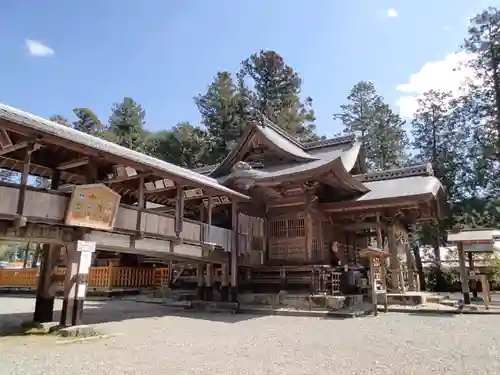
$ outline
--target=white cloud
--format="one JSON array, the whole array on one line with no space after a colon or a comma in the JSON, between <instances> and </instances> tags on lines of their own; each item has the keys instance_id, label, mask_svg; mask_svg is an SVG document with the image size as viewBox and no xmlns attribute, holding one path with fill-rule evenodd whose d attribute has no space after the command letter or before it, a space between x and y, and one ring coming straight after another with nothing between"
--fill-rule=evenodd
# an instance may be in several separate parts
<instances>
[{"instance_id":1,"label":"white cloud","mask_svg":"<svg viewBox=\"0 0 500 375\"><path fill-rule=\"evenodd\" d=\"M444 32L445 30L446 32L451 30L452 29L448 26L444 26L443 28Z\"/></svg>"},{"instance_id":2,"label":"white cloud","mask_svg":"<svg viewBox=\"0 0 500 375\"><path fill-rule=\"evenodd\" d=\"M474 57L470 53L464 52L448 54L444 59L436 61L430 61L424 64L418 72L412 74L409 78L407 83L397 85L396 90L401 93L408 94L398 98L397 103L401 116L411 118L418 107L418 100L426 91L433 90L439 90L445 92L452 92L453 96L458 96L464 93L464 81L469 78L473 78L473 71L469 68L462 65Z\"/></svg>"},{"instance_id":3,"label":"white cloud","mask_svg":"<svg viewBox=\"0 0 500 375\"><path fill-rule=\"evenodd\" d=\"M392 8L389 8L387 11L387 15L391 18L393 18L398 17L398 13L396 9Z\"/></svg>"},{"instance_id":4,"label":"white cloud","mask_svg":"<svg viewBox=\"0 0 500 375\"><path fill-rule=\"evenodd\" d=\"M42 57L46 57L54 55L55 51L53 49L46 45L38 41L29 39L25 39L25 45L28 51L31 56Z\"/></svg>"}]
</instances>

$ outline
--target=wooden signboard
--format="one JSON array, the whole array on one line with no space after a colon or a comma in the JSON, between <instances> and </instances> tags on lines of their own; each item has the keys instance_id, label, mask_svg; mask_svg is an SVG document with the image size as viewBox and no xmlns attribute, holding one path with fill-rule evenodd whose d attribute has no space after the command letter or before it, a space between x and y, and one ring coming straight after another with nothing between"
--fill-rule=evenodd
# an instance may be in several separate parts
<instances>
[{"instance_id":1,"label":"wooden signboard","mask_svg":"<svg viewBox=\"0 0 500 375\"><path fill-rule=\"evenodd\" d=\"M75 187L71 196L66 215L65 224L69 226L74 226L83 227L101 230L109 230L113 229L117 214L121 196L113 190L102 184L93 184L89 185L81 185Z\"/></svg>"}]
</instances>

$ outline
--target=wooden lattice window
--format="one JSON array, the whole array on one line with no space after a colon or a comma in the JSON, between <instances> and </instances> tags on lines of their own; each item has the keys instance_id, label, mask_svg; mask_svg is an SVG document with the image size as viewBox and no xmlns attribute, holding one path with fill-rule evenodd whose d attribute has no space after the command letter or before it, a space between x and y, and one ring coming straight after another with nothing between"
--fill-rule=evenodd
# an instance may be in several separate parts
<instances>
[{"instance_id":1,"label":"wooden lattice window","mask_svg":"<svg viewBox=\"0 0 500 375\"><path fill-rule=\"evenodd\" d=\"M270 236L274 238L288 238L305 237L305 222L304 218L294 218L292 219L286 219L274 220L270 222Z\"/></svg>"}]
</instances>

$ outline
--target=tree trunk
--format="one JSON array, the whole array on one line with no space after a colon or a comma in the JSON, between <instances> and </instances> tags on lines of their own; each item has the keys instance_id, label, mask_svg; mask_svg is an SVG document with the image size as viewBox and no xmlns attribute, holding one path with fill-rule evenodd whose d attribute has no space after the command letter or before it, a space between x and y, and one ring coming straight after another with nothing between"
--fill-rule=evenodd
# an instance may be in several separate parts
<instances>
[{"instance_id":1,"label":"tree trunk","mask_svg":"<svg viewBox=\"0 0 500 375\"><path fill-rule=\"evenodd\" d=\"M40 255L41 248L41 244L39 243L37 243L35 252L33 257L31 267L36 269Z\"/></svg>"},{"instance_id":2,"label":"tree trunk","mask_svg":"<svg viewBox=\"0 0 500 375\"><path fill-rule=\"evenodd\" d=\"M27 266L31 244L29 241L26 245L24 252L23 267L24 268L28 267Z\"/></svg>"},{"instance_id":3,"label":"tree trunk","mask_svg":"<svg viewBox=\"0 0 500 375\"><path fill-rule=\"evenodd\" d=\"M441 267L440 247L439 244L435 244L434 247L435 263L436 263L434 268L435 272L436 286L436 292L440 292L445 291L444 288L444 284L443 275Z\"/></svg>"},{"instance_id":4,"label":"tree trunk","mask_svg":"<svg viewBox=\"0 0 500 375\"><path fill-rule=\"evenodd\" d=\"M420 289L421 291L425 291L426 287L425 276L423 269L422 261L420 253L420 249L418 244L413 244L415 245L412 245L415 262L419 279L420 283Z\"/></svg>"}]
</instances>

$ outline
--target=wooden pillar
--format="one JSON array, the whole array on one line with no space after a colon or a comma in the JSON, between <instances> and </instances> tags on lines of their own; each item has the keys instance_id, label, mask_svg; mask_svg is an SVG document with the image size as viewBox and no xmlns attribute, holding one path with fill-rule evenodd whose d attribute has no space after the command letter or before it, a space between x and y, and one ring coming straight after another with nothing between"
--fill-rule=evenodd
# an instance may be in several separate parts
<instances>
[{"instance_id":1,"label":"wooden pillar","mask_svg":"<svg viewBox=\"0 0 500 375\"><path fill-rule=\"evenodd\" d=\"M463 298L464 304L465 304L469 305L471 302L469 290L469 286L468 277L465 260L465 256L463 246L463 242L459 242L457 245L458 249L459 262L460 270L460 275L462 288Z\"/></svg>"},{"instance_id":2,"label":"wooden pillar","mask_svg":"<svg viewBox=\"0 0 500 375\"><path fill-rule=\"evenodd\" d=\"M168 264L168 268L167 283L167 288L171 289L173 285L174 275L174 267L173 262L171 259Z\"/></svg>"},{"instance_id":3,"label":"wooden pillar","mask_svg":"<svg viewBox=\"0 0 500 375\"><path fill-rule=\"evenodd\" d=\"M73 325L74 310L79 306L75 306L76 298L76 286L78 270L78 256L76 247L76 243L73 242L66 245L67 257L66 272L64 286L64 299L61 313L60 326L69 326ZM109 282L111 282L111 275L109 275Z\"/></svg>"},{"instance_id":4,"label":"wooden pillar","mask_svg":"<svg viewBox=\"0 0 500 375\"><path fill-rule=\"evenodd\" d=\"M51 287L52 285L52 279L54 272L60 253L60 246L56 245L44 244L42 247L42 255L41 266L39 272L37 291L33 321L41 323L48 322L52 322L53 318L54 305L55 297L54 292Z\"/></svg>"},{"instance_id":5,"label":"wooden pillar","mask_svg":"<svg viewBox=\"0 0 500 375\"><path fill-rule=\"evenodd\" d=\"M409 241L406 241L403 245L405 249L406 256L407 262L407 267L409 286L409 290L412 291L418 291L416 287L416 272L415 261L414 261L412 249L411 249Z\"/></svg>"},{"instance_id":6,"label":"wooden pillar","mask_svg":"<svg viewBox=\"0 0 500 375\"><path fill-rule=\"evenodd\" d=\"M176 236L177 238L181 238L182 230L183 232L183 228L184 216L183 218L184 212L184 192L183 187L179 184L178 183L176 187L177 191L176 199L175 222L175 230Z\"/></svg>"},{"instance_id":7,"label":"wooden pillar","mask_svg":"<svg viewBox=\"0 0 500 375\"><path fill-rule=\"evenodd\" d=\"M401 292L400 268L399 264L396 239L394 226L392 224L388 229L388 246L390 254L390 261L391 277L392 287L393 291L397 291Z\"/></svg>"},{"instance_id":8,"label":"wooden pillar","mask_svg":"<svg viewBox=\"0 0 500 375\"><path fill-rule=\"evenodd\" d=\"M82 242L76 241L67 244L68 261L66 271L63 306L61 316L60 324L64 326L74 325L78 325L82 324L83 313L86 290L81 290L88 287L88 275L92 254L95 250L95 243L91 242L87 244L93 247L89 252L85 243L88 239L88 230L83 227L80 236ZM78 243L83 246L80 248L77 247Z\"/></svg>"},{"instance_id":9,"label":"wooden pillar","mask_svg":"<svg viewBox=\"0 0 500 375\"><path fill-rule=\"evenodd\" d=\"M369 256L368 260L369 260L370 283L370 297L374 315L376 316L378 315L377 304L377 294L376 285L375 272L374 261L373 256Z\"/></svg>"},{"instance_id":10,"label":"wooden pillar","mask_svg":"<svg viewBox=\"0 0 500 375\"><path fill-rule=\"evenodd\" d=\"M269 208L267 204L265 204L264 226L263 252L264 252L262 259L262 265L270 263L269 262L269 248L270 240L269 235L270 231L269 212Z\"/></svg>"},{"instance_id":11,"label":"wooden pillar","mask_svg":"<svg viewBox=\"0 0 500 375\"><path fill-rule=\"evenodd\" d=\"M232 203L232 235L231 258L231 302L238 302L238 208L237 203L233 198Z\"/></svg>"},{"instance_id":12,"label":"wooden pillar","mask_svg":"<svg viewBox=\"0 0 500 375\"><path fill-rule=\"evenodd\" d=\"M221 300L227 302L229 299L229 268L227 263L223 263L222 265L221 280Z\"/></svg>"},{"instance_id":13,"label":"wooden pillar","mask_svg":"<svg viewBox=\"0 0 500 375\"><path fill-rule=\"evenodd\" d=\"M36 322L51 322L53 317L55 294L51 287L53 275L60 255L61 247L58 245L53 245L45 244L37 251L34 261L37 262L39 254L41 253L41 266L39 270L39 274L37 292L35 305L34 320ZM52 175L51 184L51 190L57 190L60 183L60 170L54 170ZM40 248L40 244L36 247Z\"/></svg>"},{"instance_id":14,"label":"wooden pillar","mask_svg":"<svg viewBox=\"0 0 500 375\"><path fill-rule=\"evenodd\" d=\"M210 194L208 197L208 202L206 215L207 227L206 238L205 240L210 243L212 243L211 230L212 222L212 218L213 204L212 197Z\"/></svg>"},{"instance_id":15,"label":"wooden pillar","mask_svg":"<svg viewBox=\"0 0 500 375\"><path fill-rule=\"evenodd\" d=\"M317 259L313 259L312 248L312 233L313 235L312 228L312 222L310 213L308 209L307 210L305 214L305 243L306 259L306 263L313 264L316 260Z\"/></svg>"},{"instance_id":16,"label":"wooden pillar","mask_svg":"<svg viewBox=\"0 0 500 375\"><path fill-rule=\"evenodd\" d=\"M204 274L204 264L200 262L200 263L197 264L197 296L198 300L204 300L204 283L205 279Z\"/></svg>"},{"instance_id":17,"label":"wooden pillar","mask_svg":"<svg viewBox=\"0 0 500 375\"><path fill-rule=\"evenodd\" d=\"M88 273L81 275L79 269L82 256L82 251L77 251L77 240L87 241L91 229L85 228L80 228L76 233L73 241L66 244L68 256L66 269L66 273L63 304L61 316L60 324L65 326L70 325L80 325L82 322L85 297L79 297L79 285L83 283L87 284ZM85 168L85 179L87 184L91 184L98 179L98 170L91 159ZM95 243L94 248L91 252L95 252Z\"/></svg>"},{"instance_id":18,"label":"wooden pillar","mask_svg":"<svg viewBox=\"0 0 500 375\"><path fill-rule=\"evenodd\" d=\"M380 257L379 260L380 270L380 274L382 286L384 288L383 299L384 308L384 312L388 313L388 308L387 285L386 262L386 257ZM381 250L383 250L383 240L381 226L380 218L380 214L377 214L377 226L376 230L377 236L377 247Z\"/></svg>"},{"instance_id":19,"label":"wooden pillar","mask_svg":"<svg viewBox=\"0 0 500 375\"><path fill-rule=\"evenodd\" d=\"M32 260L31 267L32 268L37 268L38 262L40 258L40 255L42 246L39 242L38 244L37 242L35 252Z\"/></svg>"},{"instance_id":20,"label":"wooden pillar","mask_svg":"<svg viewBox=\"0 0 500 375\"><path fill-rule=\"evenodd\" d=\"M472 291L473 297L474 298L478 298L478 284L477 280L473 279L475 280L470 280L470 287ZM467 256L468 254L469 272L474 271L474 264L473 253L468 251ZM484 288L484 285L481 286Z\"/></svg>"},{"instance_id":21,"label":"wooden pillar","mask_svg":"<svg viewBox=\"0 0 500 375\"><path fill-rule=\"evenodd\" d=\"M29 253L31 246L31 242L28 242L26 245L23 256L23 269L27 267L27 265L29 257Z\"/></svg>"},{"instance_id":22,"label":"wooden pillar","mask_svg":"<svg viewBox=\"0 0 500 375\"><path fill-rule=\"evenodd\" d=\"M23 170L20 183L18 199L17 204L17 208L16 212L18 216L15 221L15 225L23 227L26 225L26 220L23 216L25 201L26 192L29 175L31 164L31 157L32 153L35 149L35 144L31 142L27 146L24 151L24 155Z\"/></svg>"},{"instance_id":23,"label":"wooden pillar","mask_svg":"<svg viewBox=\"0 0 500 375\"><path fill-rule=\"evenodd\" d=\"M141 175L139 178L138 184L138 201L137 205L138 211L137 210L136 231L136 235L138 235L141 230L142 224L141 226L142 218L142 213L145 208L145 199L144 180L144 176Z\"/></svg>"},{"instance_id":24,"label":"wooden pillar","mask_svg":"<svg viewBox=\"0 0 500 375\"><path fill-rule=\"evenodd\" d=\"M212 282L213 274L213 265L209 263L206 264L205 286L205 291L204 296L206 301L212 301L213 299L213 286Z\"/></svg>"}]
</instances>

